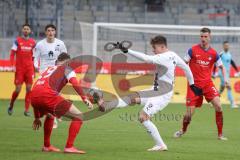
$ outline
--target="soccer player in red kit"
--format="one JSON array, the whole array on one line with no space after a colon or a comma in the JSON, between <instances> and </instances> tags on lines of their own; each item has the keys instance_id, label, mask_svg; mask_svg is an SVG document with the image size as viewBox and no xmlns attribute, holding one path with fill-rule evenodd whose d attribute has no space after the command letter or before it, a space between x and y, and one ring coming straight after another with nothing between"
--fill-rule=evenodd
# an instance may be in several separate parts
<instances>
[{"instance_id":1,"label":"soccer player in red kit","mask_svg":"<svg viewBox=\"0 0 240 160\"><path fill-rule=\"evenodd\" d=\"M9 105L8 112L9 115L12 115L14 103L20 92L22 87L22 85L25 81L26 87L25 104L25 108L24 115L26 116L30 116L29 108L30 104L30 94L31 88L33 81L34 72L33 59L33 47L34 49L36 43L34 39L29 37L29 36L31 32L31 28L29 24L24 24L22 27L22 36L18 36L14 42L12 47L11 49L10 60L13 66L14 61L14 57L16 54L16 62L15 81L14 79L15 86L15 90L12 94L12 97Z\"/></svg>"},{"instance_id":2,"label":"soccer player in red kit","mask_svg":"<svg viewBox=\"0 0 240 160\"><path fill-rule=\"evenodd\" d=\"M221 59L218 53L211 47L210 48L211 30L208 28L202 28L200 31L200 44L193 45L188 51L188 52L184 58L187 64L188 63L191 70L194 78L194 82L197 87L201 88L203 92L203 96L195 96L191 90L188 85L187 91L186 102L187 109L185 115L183 119L182 129L176 132L173 136L177 138L182 136L187 130L188 125L189 125L195 109L202 106L203 98L204 96L207 101L211 103L215 109L216 121L218 132L218 140L227 140L227 138L223 136L222 130L223 126L223 114L219 96L219 93L215 87L211 78L212 68L215 63L222 71L224 76L225 85L229 85L227 81L225 69L223 66Z\"/></svg>"},{"instance_id":3,"label":"soccer player in red kit","mask_svg":"<svg viewBox=\"0 0 240 160\"><path fill-rule=\"evenodd\" d=\"M77 153L82 154L86 151L79 150L73 146L76 137L81 127L82 123L82 113L69 101L63 98L60 94L61 89L65 86L68 82L71 83L76 92L80 95L84 103L87 104L89 109L93 109L93 106L86 96L84 96L84 91L80 86L77 80L75 72L70 68L68 63L71 57L66 53L61 53L58 57L56 66L49 67L44 71L42 73L38 79L35 83L32 90L31 97L31 103L33 107L34 111L34 115L35 119L33 123L33 129L36 130L41 126L41 122L40 118L46 114L44 125L44 145L41 151L48 152L60 152L60 149L59 149L50 144L50 138L54 122L54 117L60 118L62 116L72 119L69 129L69 133L66 145L64 151L66 153Z\"/></svg>"}]
</instances>

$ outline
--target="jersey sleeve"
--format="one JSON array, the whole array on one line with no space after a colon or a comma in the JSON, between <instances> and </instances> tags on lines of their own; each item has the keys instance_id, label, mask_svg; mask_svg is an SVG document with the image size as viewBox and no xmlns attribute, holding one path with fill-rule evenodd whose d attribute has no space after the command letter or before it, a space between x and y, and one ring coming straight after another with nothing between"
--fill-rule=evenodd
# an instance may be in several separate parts
<instances>
[{"instance_id":1,"label":"jersey sleeve","mask_svg":"<svg viewBox=\"0 0 240 160\"><path fill-rule=\"evenodd\" d=\"M189 48L185 56L184 55L184 59L187 63L188 62L191 60L192 56L192 48Z\"/></svg>"},{"instance_id":2,"label":"jersey sleeve","mask_svg":"<svg viewBox=\"0 0 240 160\"><path fill-rule=\"evenodd\" d=\"M34 67L37 68L39 68L39 60L41 53L40 46L38 42L33 50L34 63Z\"/></svg>"},{"instance_id":3,"label":"jersey sleeve","mask_svg":"<svg viewBox=\"0 0 240 160\"><path fill-rule=\"evenodd\" d=\"M216 54L216 58L215 62L217 67L221 66L222 65L223 65L222 61L218 53Z\"/></svg>"},{"instance_id":4,"label":"jersey sleeve","mask_svg":"<svg viewBox=\"0 0 240 160\"><path fill-rule=\"evenodd\" d=\"M177 55L176 56L176 61L177 59L176 65L182 69L183 69L184 72L190 85L194 84L194 80L193 75L188 65Z\"/></svg>"},{"instance_id":5,"label":"jersey sleeve","mask_svg":"<svg viewBox=\"0 0 240 160\"><path fill-rule=\"evenodd\" d=\"M62 42L61 47L61 53L65 52L66 53L67 53L67 49L64 43L65 42Z\"/></svg>"},{"instance_id":6,"label":"jersey sleeve","mask_svg":"<svg viewBox=\"0 0 240 160\"><path fill-rule=\"evenodd\" d=\"M139 52L131 50L128 50L128 54L129 54L134 57L135 57L140 60L144 60L142 61L149 63L153 63L153 64L157 63L157 59L153 56L144 54L144 53Z\"/></svg>"},{"instance_id":7,"label":"jersey sleeve","mask_svg":"<svg viewBox=\"0 0 240 160\"><path fill-rule=\"evenodd\" d=\"M76 74L74 70L73 70L69 67L68 66L65 70L65 76L68 81L70 81L71 78L76 78Z\"/></svg>"},{"instance_id":8,"label":"jersey sleeve","mask_svg":"<svg viewBox=\"0 0 240 160\"><path fill-rule=\"evenodd\" d=\"M15 41L14 41L12 46L11 49L12 50L17 51L18 46L18 42L16 38Z\"/></svg>"}]
</instances>

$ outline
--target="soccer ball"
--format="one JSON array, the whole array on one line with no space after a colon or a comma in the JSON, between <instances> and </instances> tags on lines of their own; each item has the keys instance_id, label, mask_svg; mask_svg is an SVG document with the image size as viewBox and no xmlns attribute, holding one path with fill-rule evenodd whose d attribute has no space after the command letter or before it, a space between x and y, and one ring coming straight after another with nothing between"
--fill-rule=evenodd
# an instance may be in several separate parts
<instances>
[{"instance_id":1,"label":"soccer ball","mask_svg":"<svg viewBox=\"0 0 240 160\"><path fill-rule=\"evenodd\" d=\"M88 99L92 102L90 103L96 104L100 98L103 98L103 94L102 91L97 88L90 88L87 93L87 95Z\"/></svg>"}]
</instances>

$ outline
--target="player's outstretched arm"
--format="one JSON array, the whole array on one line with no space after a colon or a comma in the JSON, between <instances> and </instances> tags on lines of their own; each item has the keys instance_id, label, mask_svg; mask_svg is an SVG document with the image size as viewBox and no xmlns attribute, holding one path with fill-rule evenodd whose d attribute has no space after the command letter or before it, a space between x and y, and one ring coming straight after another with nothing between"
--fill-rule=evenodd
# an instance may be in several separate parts
<instances>
[{"instance_id":1,"label":"player's outstretched arm","mask_svg":"<svg viewBox=\"0 0 240 160\"><path fill-rule=\"evenodd\" d=\"M10 60L12 67L14 64L14 59L16 51L15 50L11 50L10 53Z\"/></svg>"},{"instance_id":2,"label":"player's outstretched arm","mask_svg":"<svg viewBox=\"0 0 240 160\"><path fill-rule=\"evenodd\" d=\"M237 73L238 71L239 73L239 71L234 60L232 58L231 60L231 64Z\"/></svg>"},{"instance_id":3,"label":"player's outstretched arm","mask_svg":"<svg viewBox=\"0 0 240 160\"><path fill-rule=\"evenodd\" d=\"M79 84L76 78L77 77L72 77L71 79L70 77L69 83L71 83L74 89L78 94L86 105L87 105L89 109L92 109L93 107L92 103L91 103L85 95L83 90L81 86Z\"/></svg>"},{"instance_id":4,"label":"player's outstretched arm","mask_svg":"<svg viewBox=\"0 0 240 160\"><path fill-rule=\"evenodd\" d=\"M41 53L39 47L38 43L33 50L33 55L34 67L37 71L39 68L39 61Z\"/></svg>"},{"instance_id":5,"label":"player's outstretched arm","mask_svg":"<svg viewBox=\"0 0 240 160\"><path fill-rule=\"evenodd\" d=\"M177 55L176 54L177 62L177 66L178 66L182 69L183 69L189 83L191 89L194 93L195 95L199 96L203 94L202 91L203 90L194 85L194 80L193 75L188 65Z\"/></svg>"},{"instance_id":6,"label":"player's outstretched arm","mask_svg":"<svg viewBox=\"0 0 240 160\"><path fill-rule=\"evenodd\" d=\"M183 69L184 72L190 85L194 84L194 80L193 75L188 65L177 55L176 56L177 63L175 64L182 69Z\"/></svg>"},{"instance_id":7,"label":"player's outstretched arm","mask_svg":"<svg viewBox=\"0 0 240 160\"><path fill-rule=\"evenodd\" d=\"M32 127L33 127L33 130L37 130L41 127L40 112L37 108L33 107L34 115L35 119L34 119Z\"/></svg>"},{"instance_id":8,"label":"player's outstretched arm","mask_svg":"<svg viewBox=\"0 0 240 160\"><path fill-rule=\"evenodd\" d=\"M155 60L157 59L153 56L149 55L147 55L141 52L135 51L129 49L126 53L127 53L136 58L145 61L143 62L152 63L156 63Z\"/></svg>"},{"instance_id":9,"label":"player's outstretched arm","mask_svg":"<svg viewBox=\"0 0 240 160\"><path fill-rule=\"evenodd\" d=\"M224 78L224 81L226 86L229 86L229 82L227 76L226 70L224 66L222 65L217 66L219 67L219 70L220 68Z\"/></svg>"}]
</instances>

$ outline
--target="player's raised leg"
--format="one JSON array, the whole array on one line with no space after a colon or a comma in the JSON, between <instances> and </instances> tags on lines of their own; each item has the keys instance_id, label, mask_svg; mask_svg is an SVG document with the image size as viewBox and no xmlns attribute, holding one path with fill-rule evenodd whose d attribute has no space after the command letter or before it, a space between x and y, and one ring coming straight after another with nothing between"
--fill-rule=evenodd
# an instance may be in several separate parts
<instances>
[{"instance_id":1,"label":"player's raised leg","mask_svg":"<svg viewBox=\"0 0 240 160\"><path fill-rule=\"evenodd\" d=\"M218 139L221 140L227 140L227 138L223 136L223 131L222 133L223 125L223 114L221 105L219 96L217 96L213 98L211 102L213 106L215 109L216 125L217 125L218 133Z\"/></svg>"},{"instance_id":2,"label":"player's raised leg","mask_svg":"<svg viewBox=\"0 0 240 160\"><path fill-rule=\"evenodd\" d=\"M106 102L100 97L96 94L94 94L94 98L97 99L97 103L99 107L99 110L103 112L116 108L123 108L129 106L129 105L140 104L140 98L138 93L136 93L138 92L134 93L130 95L125 96L111 101L110 102Z\"/></svg>"},{"instance_id":3,"label":"player's raised leg","mask_svg":"<svg viewBox=\"0 0 240 160\"><path fill-rule=\"evenodd\" d=\"M18 96L21 90L22 86L20 83L19 85L15 85L15 89L12 94L11 100L8 108L8 114L11 115L13 114L13 111L14 103Z\"/></svg>"}]
</instances>

